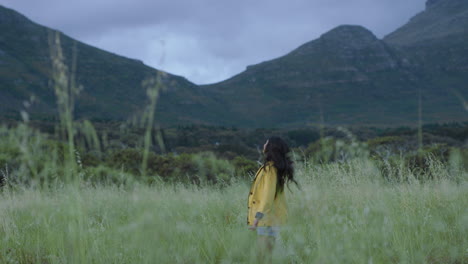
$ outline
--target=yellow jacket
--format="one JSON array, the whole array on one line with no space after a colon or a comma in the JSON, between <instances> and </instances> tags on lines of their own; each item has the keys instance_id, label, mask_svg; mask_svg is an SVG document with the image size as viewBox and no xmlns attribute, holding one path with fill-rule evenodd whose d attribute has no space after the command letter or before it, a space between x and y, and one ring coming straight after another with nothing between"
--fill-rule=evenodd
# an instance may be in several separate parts
<instances>
[{"instance_id":1,"label":"yellow jacket","mask_svg":"<svg viewBox=\"0 0 468 264\"><path fill-rule=\"evenodd\" d=\"M253 225L256 216L263 215L263 216L259 221L258 226L276 226L285 224L287 217L287 212L286 201L284 191L276 194L277 176L277 169L274 167L272 162L270 162L260 168L257 172L249 193L248 204L248 208L247 225Z\"/></svg>"}]
</instances>

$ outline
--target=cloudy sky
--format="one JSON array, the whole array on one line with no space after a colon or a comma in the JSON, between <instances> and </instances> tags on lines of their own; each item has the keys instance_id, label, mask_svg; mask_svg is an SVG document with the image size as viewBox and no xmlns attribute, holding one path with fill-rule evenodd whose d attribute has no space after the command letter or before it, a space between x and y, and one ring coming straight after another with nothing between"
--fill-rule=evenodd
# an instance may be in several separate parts
<instances>
[{"instance_id":1,"label":"cloudy sky","mask_svg":"<svg viewBox=\"0 0 468 264\"><path fill-rule=\"evenodd\" d=\"M245 70L246 66L284 55L304 43L315 39L332 28L342 24L362 25L369 29L380 38L391 32L408 21L411 17L424 9L425 0L238 0L234 1L220 0L81 0L77 1L57 0L0 0L0 4L18 11L38 23L61 31L68 35L81 41L124 56L141 60L146 64L186 78L197 84L205 84L221 81Z\"/></svg>"}]
</instances>

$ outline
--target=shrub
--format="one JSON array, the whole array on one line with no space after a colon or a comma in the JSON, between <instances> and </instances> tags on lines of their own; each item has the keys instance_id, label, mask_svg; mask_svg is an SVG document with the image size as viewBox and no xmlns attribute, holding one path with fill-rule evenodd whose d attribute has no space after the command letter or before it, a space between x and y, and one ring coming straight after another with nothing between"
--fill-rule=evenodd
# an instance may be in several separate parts
<instances>
[{"instance_id":1,"label":"shrub","mask_svg":"<svg viewBox=\"0 0 468 264\"><path fill-rule=\"evenodd\" d=\"M143 155L142 156L143 151L138 149L129 148L127 149L115 150L111 152L106 161L106 164L110 167L116 169L120 169L126 172L128 172L134 175L141 175L141 167L142 163Z\"/></svg>"},{"instance_id":2,"label":"shrub","mask_svg":"<svg viewBox=\"0 0 468 264\"><path fill-rule=\"evenodd\" d=\"M224 185L230 182L234 178L235 174L235 169L233 165L227 160L218 159L212 152L205 152L193 155L192 159L197 169L197 174L193 176L195 176L195 183L202 183L219 184Z\"/></svg>"},{"instance_id":3,"label":"shrub","mask_svg":"<svg viewBox=\"0 0 468 264\"><path fill-rule=\"evenodd\" d=\"M309 145L307 149L304 152L306 159L313 162L322 164L332 162L341 161L341 162L358 158L363 158L367 159L369 155L367 144L358 141L353 139L336 139L331 137L327 137L320 140Z\"/></svg>"},{"instance_id":4,"label":"shrub","mask_svg":"<svg viewBox=\"0 0 468 264\"><path fill-rule=\"evenodd\" d=\"M84 169L83 174L83 180L93 185L119 185L117 186L124 185L132 185L135 181L134 175L128 173L122 170L118 170L111 168L100 165L102 166L91 167Z\"/></svg>"},{"instance_id":5,"label":"shrub","mask_svg":"<svg viewBox=\"0 0 468 264\"><path fill-rule=\"evenodd\" d=\"M245 178L255 173L258 168L259 167L257 163L242 156L236 156L232 162L232 163L235 168L236 172L237 175L242 176Z\"/></svg>"}]
</instances>

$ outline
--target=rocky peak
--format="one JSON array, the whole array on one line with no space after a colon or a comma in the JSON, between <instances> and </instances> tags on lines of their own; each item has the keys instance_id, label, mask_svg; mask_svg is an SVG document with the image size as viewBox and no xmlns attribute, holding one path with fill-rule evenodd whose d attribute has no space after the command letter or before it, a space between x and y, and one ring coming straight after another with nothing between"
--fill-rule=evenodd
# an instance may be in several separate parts
<instances>
[{"instance_id":1,"label":"rocky peak","mask_svg":"<svg viewBox=\"0 0 468 264\"><path fill-rule=\"evenodd\" d=\"M290 53L290 55L297 56L311 55L323 53L324 50L331 51L335 53L347 53L371 47L376 47L380 49L382 45L380 40L370 31L362 26L347 25L343 25L335 28L320 36L320 38L306 43Z\"/></svg>"},{"instance_id":2,"label":"rocky peak","mask_svg":"<svg viewBox=\"0 0 468 264\"><path fill-rule=\"evenodd\" d=\"M369 30L361 26L345 25L334 28L328 32L324 34L320 37L321 40L326 42L339 44L348 47L357 49L365 47L372 43L378 42L379 41L375 35Z\"/></svg>"},{"instance_id":3,"label":"rocky peak","mask_svg":"<svg viewBox=\"0 0 468 264\"><path fill-rule=\"evenodd\" d=\"M354 36L368 37L375 38L375 37L371 31L362 26L354 25L341 25L337 27L336 27L329 31L323 34L321 37L336 37L351 36L356 37Z\"/></svg>"},{"instance_id":4,"label":"rocky peak","mask_svg":"<svg viewBox=\"0 0 468 264\"><path fill-rule=\"evenodd\" d=\"M384 42L380 40L369 30L361 26L344 25L335 28L324 34L318 39L307 43L290 53L285 59L294 64L295 60L300 62L307 61L313 61L316 63L323 63L328 66L329 61L334 61L333 71L337 69L347 71L351 69L361 68L372 69L368 71L375 71L392 70L399 64L398 60L389 52L389 48Z\"/></svg>"}]
</instances>

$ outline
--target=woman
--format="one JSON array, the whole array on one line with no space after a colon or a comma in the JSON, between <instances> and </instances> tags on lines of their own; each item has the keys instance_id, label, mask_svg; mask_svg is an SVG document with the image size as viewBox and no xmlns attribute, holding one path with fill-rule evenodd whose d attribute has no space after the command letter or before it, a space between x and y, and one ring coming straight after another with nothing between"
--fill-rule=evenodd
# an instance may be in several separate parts
<instances>
[{"instance_id":1,"label":"woman","mask_svg":"<svg viewBox=\"0 0 468 264\"><path fill-rule=\"evenodd\" d=\"M280 137L271 137L266 142L263 149L264 157L264 164L257 172L251 187L248 200L248 213L247 222L249 229L257 232L259 250L259 256L264 262L266 258L271 258L271 254L281 225L285 224L287 216L287 209L284 191L285 183L293 182L297 184L293 177L294 173L291 160L288 155L290 151L288 146Z\"/></svg>"}]
</instances>

